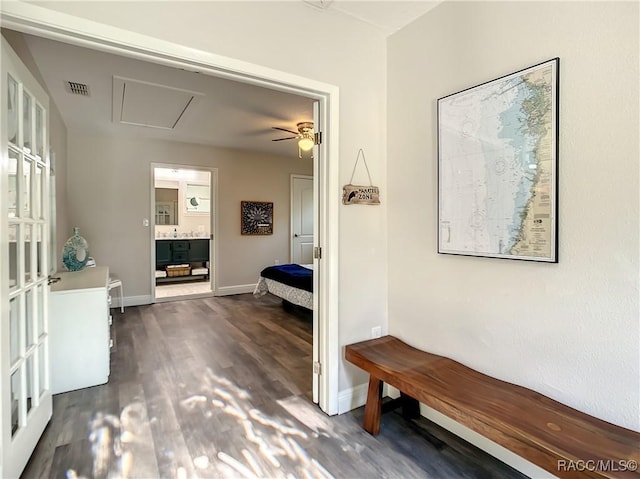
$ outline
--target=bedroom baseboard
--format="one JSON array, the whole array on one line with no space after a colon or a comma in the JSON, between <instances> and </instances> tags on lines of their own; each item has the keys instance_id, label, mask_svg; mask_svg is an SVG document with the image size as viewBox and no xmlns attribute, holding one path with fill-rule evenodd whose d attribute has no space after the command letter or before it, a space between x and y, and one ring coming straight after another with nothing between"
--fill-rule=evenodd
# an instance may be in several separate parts
<instances>
[{"instance_id":1,"label":"bedroom baseboard","mask_svg":"<svg viewBox=\"0 0 640 479\"><path fill-rule=\"evenodd\" d=\"M246 285L241 285L224 287L218 288L215 294L217 296L222 296L238 294L252 293L255 289L255 284L248 284ZM151 295L141 295L137 296L124 296L123 301L125 307L132 306L147 305L152 304ZM117 294L112 295L111 308L120 308L120 301Z\"/></svg>"},{"instance_id":2,"label":"bedroom baseboard","mask_svg":"<svg viewBox=\"0 0 640 479\"><path fill-rule=\"evenodd\" d=\"M139 296L125 296L123 299L124 307L133 306L146 305L151 304L151 295L141 295ZM120 308L120 301L118 295L111 295L112 300L110 308Z\"/></svg>"},{"instance_id":3,"label":"bedroom baseboard","mask_svg":"<svg viewBox=\"0 0 640 479\"><path fill-rule=\"evenodd\" d=\"M222 296L239 294L252 293L255 289L256 284L247 284L245 285L241 285L222 287L217 288L215 294L217 296Z\"/></svg>"}]
</instances>

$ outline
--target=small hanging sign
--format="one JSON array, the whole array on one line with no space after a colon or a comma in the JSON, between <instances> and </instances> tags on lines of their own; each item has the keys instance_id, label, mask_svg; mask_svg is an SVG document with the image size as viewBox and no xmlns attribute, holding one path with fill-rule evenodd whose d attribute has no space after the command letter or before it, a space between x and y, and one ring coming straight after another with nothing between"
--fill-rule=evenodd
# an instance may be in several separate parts
<instances>
[{"instance_id":1,"label":"small hanging sign","mask_svg":"<svg viewBox=\"0 0 640 479\"><path fill-rule=\"evenodd\" d=\"M380 205L379 192L379 188L372 185L371 177L369 171L364 154L363 150L360 149L356 160L349 184L343 186L343 196L342 201L344 205L360 204L371 205ZM352 183L355 172L360 156L362 157L367 174L369 178L369 186L365 186L353 185Z\"/></svg>"}]
</instances>

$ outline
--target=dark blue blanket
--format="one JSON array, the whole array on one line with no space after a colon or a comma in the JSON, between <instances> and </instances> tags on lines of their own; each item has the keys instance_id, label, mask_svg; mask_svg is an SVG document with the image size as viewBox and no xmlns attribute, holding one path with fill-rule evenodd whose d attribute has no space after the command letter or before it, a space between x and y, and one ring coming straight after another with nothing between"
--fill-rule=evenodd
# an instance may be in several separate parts
<instances>
[{"instance_id":1,"label":"dark blue blanket","mask_svg":"<svg viewBox=\"0 0 640 479\"><path fill-rule=\"evenodd\" d=\"M313 292L313 271L296 264L287 264L283 265L270 266L262 270L260 274L262 277L274 280L284 284L290 286L307 291Z\"/></svg>"}]
</instances>

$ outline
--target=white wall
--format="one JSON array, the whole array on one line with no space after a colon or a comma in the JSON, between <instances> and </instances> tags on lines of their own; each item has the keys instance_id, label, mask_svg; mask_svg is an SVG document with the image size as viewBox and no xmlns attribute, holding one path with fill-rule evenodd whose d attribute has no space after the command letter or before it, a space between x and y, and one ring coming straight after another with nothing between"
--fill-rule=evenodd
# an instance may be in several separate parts
<instances>
[{"instance_id":1,"label":"white wall","mask_svg":"<svg viewBox=\"0 0 640 479\"><path fill-rule=\"evenodd\" d=\"M151 216L151 163L180 164L218 168L219 230L215 233L219 255L214 266L218 272L218 288L256 283L260 270L278 260L283 263L289 258L289 179L291 173L312 174L312 163L310 159L285 158L191 144L140 139L116 139L69 129L68 186L69 216L89 243L90 253L100 265L107 265L125 284L126 296L139 297L149 296L151 292L150 263L150 241L155 234L141 222ZM240 235L240 200L274 201L274 234L269 236L249 237Z\"/></svg>"},{"instance_id":2,"label":"white wall","mask_svg":"<svg viewBox=\"0 0 640 479\"><path fill-rule=\"evenodd\" d=\"M453 358L488 374L530 388L597 417L628 428L640 430L639 286L639 213L638 208L639 106L639 3L604 2L446 2L390 38L388 46L389 331L414 346ZM437 148L436 99L556 56L560 57L559 264L551 264L437 255Z\"/></svg>"},{"instance_id":3,"label":"white wall","mask_svg":"<svg viewBox=\"0 0 640 479\"><path fill-rule=\"evenodd\" d=\"M340 88L340 142L339 174L342 182L347 184L359 148L364 148L374 184L380 186L382 206L347 206L340 209L339 272L340 289L339 318L331 319L339 322L340 345L344 345L368 336L372 326L380 325L387 330L387 309L386 168L386 40L382 32L333 10L321 11L300 2L183 2L118 2L116 9L112 2L32 2L40 6L202 50L250 62L335 85ZM340 389L349 388L353 383L362 381L366 376L351 370L346 372L342 361L340 367ZM341 202L341 191L336 191L330 201Z\"/></svg>"}]
</instances>

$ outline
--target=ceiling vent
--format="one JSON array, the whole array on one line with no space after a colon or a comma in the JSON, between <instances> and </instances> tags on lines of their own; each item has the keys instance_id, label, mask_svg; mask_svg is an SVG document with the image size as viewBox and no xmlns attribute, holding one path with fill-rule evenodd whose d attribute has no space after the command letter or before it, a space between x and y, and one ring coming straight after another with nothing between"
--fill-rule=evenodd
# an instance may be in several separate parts
<instances>
[{"instance_id":1,"label":"ceiling vent","mask_svg":"<svg viewBox=\"0 0 640 479\"><path fill-rule=\"evenodd\" d=\"M79 95L85 96L89 96L89 89L87 84L80 83L76 82L68 81L66 83L66 88L69 93Z\"/></svg>"}]
</instances>

